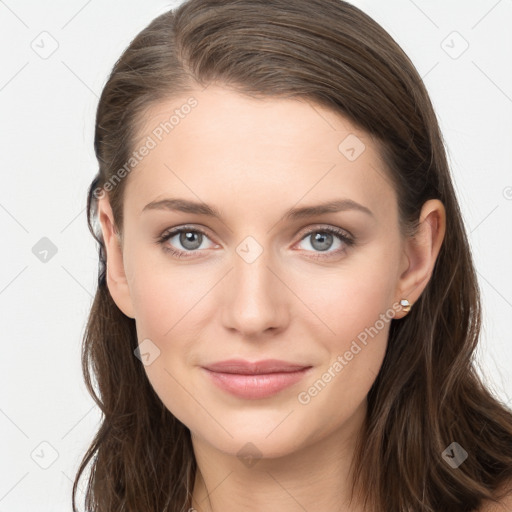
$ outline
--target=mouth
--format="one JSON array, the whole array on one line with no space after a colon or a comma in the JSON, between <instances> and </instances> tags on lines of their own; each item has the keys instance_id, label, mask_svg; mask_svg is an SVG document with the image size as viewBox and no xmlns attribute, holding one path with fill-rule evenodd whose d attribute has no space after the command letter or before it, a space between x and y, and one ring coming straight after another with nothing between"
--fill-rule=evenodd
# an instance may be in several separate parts
<instances>
[{"instance_id":1,"label":"mouth","mask_svg":"<svg viewBox=\"0 0 512 512\"><path fill-rule=\"evenodd\" d=\"M212 364L202 368L213 383L222 390L243 399L259 399L272 396L302 380L312 367L300 364L277 360L268 360L256 362L250 362L239 360L230 360Z\"/></svg>"}]
</instances>

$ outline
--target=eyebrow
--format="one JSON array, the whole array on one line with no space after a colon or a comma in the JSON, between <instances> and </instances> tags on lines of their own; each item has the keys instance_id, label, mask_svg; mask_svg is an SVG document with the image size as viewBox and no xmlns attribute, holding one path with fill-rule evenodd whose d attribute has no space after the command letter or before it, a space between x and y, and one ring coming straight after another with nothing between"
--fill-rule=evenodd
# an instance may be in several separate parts
<instances>
[{"instance_id":1,"label":"eyebrow","mask_svg":"<svg viewBox=\"0 0 512 512\"><path fill-rule=\"evenodd\" d=\"M351 210L355 210L374 217L374 215L370 209L350 199L339 199L315 205L302 207L295 207L288 210L283 214L283 219L294 220L306 218L329 213ZM170 198L160 200L151 202L144 207L142 212L150 210L161 210L176 211L213 217L222 220L222 216L217 209L207 204L183 199Z\"/></svg>"}]
</instances>

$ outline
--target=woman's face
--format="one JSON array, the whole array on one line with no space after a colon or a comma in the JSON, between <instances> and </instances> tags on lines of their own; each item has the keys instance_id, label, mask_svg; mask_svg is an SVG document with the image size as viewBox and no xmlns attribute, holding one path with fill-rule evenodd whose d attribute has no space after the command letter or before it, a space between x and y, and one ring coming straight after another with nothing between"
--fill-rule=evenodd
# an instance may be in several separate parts
<instances>
[{"instance_id":1,"label":"woman's face","mask_svg":"<svg viewBox=\"0 0 512 512\"><path fill-rule=\"evenodd\" d=\"M137 163L127 178L124 200L123 266L116 269L116 259L109 253L110 290L122 311L135 318L144 366L151 384L167 408L190 429L194 437L225 453L237 455L250 448L268 458L287 454L333 435L349 435L365 414L365 398L378 373L384 357L391 319L404 316L397 304L406 291L403 279L410 263L399 230L397 198L372 138L340 116L315 104L293 99L256 100L219 87L211 86L192 95L155 106L146 114L137 147ZM225 374L236 367L216 373L204 368L232 358L252 362L275 359L306 370L257 377Z\"/></svg>"}]
</instances>

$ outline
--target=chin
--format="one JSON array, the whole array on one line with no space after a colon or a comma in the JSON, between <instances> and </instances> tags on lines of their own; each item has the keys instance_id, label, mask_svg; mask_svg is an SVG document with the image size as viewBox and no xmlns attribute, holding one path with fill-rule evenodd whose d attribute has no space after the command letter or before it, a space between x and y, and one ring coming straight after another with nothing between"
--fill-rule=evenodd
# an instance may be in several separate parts
<instances>
[{"instance_id":1,"label":"chin","mask_svg":"<svg viewBox=\"0 0 512 512\"><path fill-rule=\"evenodd\" d=\"M219 428L205 428L204 424L197 429L191 429L192 438L201 443L206 443L216 450L238 458L265 458L272 459L290 455L301 447L306 440L315 437L312 433L308 435L303 425L296 424L297 417L292 421L293 414L286 418L289 411L285 414L280 414L280 421L268 421L261 412L258 419L248 417L247 413L241 412L246 421L230 422L225 420L222 425L226 430Z\"/></svg>"}]
</instances>

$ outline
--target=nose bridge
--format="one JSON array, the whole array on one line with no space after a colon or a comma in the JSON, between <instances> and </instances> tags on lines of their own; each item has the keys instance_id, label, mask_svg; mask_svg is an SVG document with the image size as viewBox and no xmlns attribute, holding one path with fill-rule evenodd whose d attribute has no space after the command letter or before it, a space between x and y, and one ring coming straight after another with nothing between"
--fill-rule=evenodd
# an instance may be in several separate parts
<instances>
[{"instance_id":1,"label":"nose bridge","mask_svg":"<svg viewBox=\"0 0 512 512\"><path fill-rule=\"evenodd\" d=\"M254 237L249 236L238 245L233 256L233 269L225 285L229 288L224 295L223 301L225 310L223 317L225 327L235 329L246 335L254 335L272 328L276 329L282 327L287 319L285 290L280 280L276 278L272 253L270 249L261 245Z\"/></svg>"}]
</instances>

